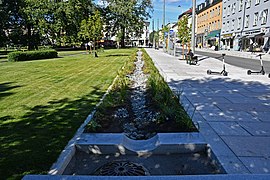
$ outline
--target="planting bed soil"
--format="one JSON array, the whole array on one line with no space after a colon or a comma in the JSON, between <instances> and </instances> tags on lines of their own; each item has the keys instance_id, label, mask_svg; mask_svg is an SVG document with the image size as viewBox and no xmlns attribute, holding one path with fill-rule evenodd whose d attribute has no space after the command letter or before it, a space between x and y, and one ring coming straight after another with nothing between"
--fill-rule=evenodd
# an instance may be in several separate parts
<instances>
[{"instance_id":1,"label":"planting bed soil","mask_svg":"<svg viewBox=\"0 0 270 180\"><path fill-rule=\"evenodd\" d=\"M148 139L152 137L157 133L162 132L192 132L197 130L193 125L191 120L180 105L177 97L173 95L168 86L158 72L146 53L139 50L136 57L134 57L135 60L130 62L134 67L128 74L120 75L118 81L119 86L115 86L106 97L100 107L99 106L94 117L90 122L85 131L85 132L89 133L93 132L98 133L125 133L129 138L138 140L143 139ZM126 85L121 84L120 82L126 82Z\"/></svg>"}]
</instances>

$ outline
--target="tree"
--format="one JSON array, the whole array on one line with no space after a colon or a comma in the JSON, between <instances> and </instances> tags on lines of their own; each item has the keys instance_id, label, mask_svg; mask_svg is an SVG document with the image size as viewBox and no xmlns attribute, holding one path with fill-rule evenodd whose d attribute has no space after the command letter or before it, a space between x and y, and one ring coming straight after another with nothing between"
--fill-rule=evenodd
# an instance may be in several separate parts
<instances>
[{"instance_id":1,"label":"tree","mask_svg":"<svg viewBox=\"0 0 270 180\"><path fill-rule=\"evenodd\" d=\"M25 0L26 6L23 11L25 15L25 19L26 25L28 32L29 37L36 35L39 35L39 37L43 37L48 43L53 45L55 44L59 46L64 45L69 45L74 44L79 42L78 35L79 30L80 32L80 24L84 18L86 19L92 14L93 8L92 0L70 0L66 1L60 0L50 0L52 1L44 0Z\"/></svg>"},{"instance_id":2,"label":"tree","mask_svg":"<svg viewBox=\"0 0 270 180\"><path fill-rule=\"evenodd\" d=\"M103 23L100 14L100 12L96 10L94 15L90 16L87 20L82 20L80 28L79 36L83 38L84 41L93 41L94 49L95 51L95 47L96 41L101 39L102 37Z\"/></svg>"},{"instance_id":3,"label":"tree","mask_svg":"<svg viewBox=\"0 0 270 180\"><path fill-rule=\"evenodd\" d=\"M162 37L161 35L162 42L164 42L166 37L166 33L167 34L167 38L169 35L169 31L170 29L168 25L167 25L163 27L162 28ZM164 45L167 50L167 43L166 42L163 46L164 48ZM169 38L166 39L168 40Z\"/></svg>"},{"instance_id":4,"label":"tree","mask_svg":"<svg viewBox=\"0 0 270 180\"><path fill-rule=\"evenodd\" d=\"M149 41L152 43L154 43L153 46L156 47L158 46L159 36L159 31L154 31L150 33L149 37Z\"/></svg>"},{"instance_id":5,"label":"tree","mask_svg":"<svg viewBox=\"0 0 270 180\"><path fill-rule=\"evenodd\" d=\"M152 9L152 1L150 0L103 0L104 6L102 7L103 13L104 18L106 18L106 25L107 29L106 30L110 32L111 36L113 36L120 33L122 35L121 40L121 46L124 47L125 45L125 39L128 37L141 35L146 20L151 17L150 13Z\"/></svg>"},{"instance_id":6,"label":"tree","mask_svg":"<svg viewBox=\"0 0 270 180\"><path fill-rule=\"evenodd\" d=\"M11 44L15 43L8 37L12 34L13 39L21 43L23 42L24 37L20 35L19 31L23 29L22 22L23 20L22 15L20 9L22 9L23 6L24 8L24 0L1 0L0 7L0 15L1 19L0 22L0 46L2 46L6 44L6 43Z\"/></svg>"},{"instance_id":7,"label":"tree","mask_svg":"<svg viewBox=\"0 0 270 180\"><path fill-rule=\"evenodd\" d=\"M192 28L188 27L188 19L187 15L184 15L178 22L178 37L179 39L182 43L183 47L181 48L183 49L182 53L184 57L184 45L188 43L188 48L191 40L191 36L190 31L191 33L191 29Z\"/></svg>"}]
</instances>

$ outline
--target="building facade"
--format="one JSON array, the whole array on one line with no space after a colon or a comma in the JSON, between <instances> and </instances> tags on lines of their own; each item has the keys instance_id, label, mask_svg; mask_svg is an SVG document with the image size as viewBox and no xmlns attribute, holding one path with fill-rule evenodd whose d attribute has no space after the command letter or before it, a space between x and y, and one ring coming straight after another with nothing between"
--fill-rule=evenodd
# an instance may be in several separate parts
<instances>
[{"instance_id":1,"label":"building facade","mask_svg":"<svg viewBox=\"0 0 270 180\"><path fill-rule=\"evenodd\" d=\"M203 3L197 6L197 18L196 39L196 45L199 47L210 47L210 48L214 47L218 48L219 47L220 37L220 33L222 25L222 0L214 0L210 1L206 0L205 3Z\"/></svg>"},{"instance_id":2,"label":"building facade","mask_svg":"<svg viewBox=\"0 0 270 180\"><path fill-rule=\"evenodd\" d=\"M221 33L222 49L241 51L269 51L270 41L269 43L270 29L270 15L269 17L270 9L270 0L223 0L222 29Z\"/></svg>"},{"instance_id":3,"label":"building facade","mask_svg":"<svg viewBox=\"0 0 270 180\"><path fill-rule=\"evenodd\" d=\"M142 32L139 36L134 33L132 34L130 38L131 42L126 42L128 43L127 45L131 46L135 46L146 47L150 45L148 44L152 42L149 41L150 29L150 22L145 21L144 24L144 26Z\"/></svg>"}]
</instances>

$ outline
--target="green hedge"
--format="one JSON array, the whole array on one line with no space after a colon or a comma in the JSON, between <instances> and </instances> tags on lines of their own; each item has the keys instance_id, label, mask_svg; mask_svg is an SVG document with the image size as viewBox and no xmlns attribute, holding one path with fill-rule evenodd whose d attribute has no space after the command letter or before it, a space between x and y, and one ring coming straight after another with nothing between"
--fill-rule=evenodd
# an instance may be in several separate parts
<instances>
[{"instance_id":1,"label":"green hedge","mask_svg":"<svg viewBox=\"0 0 270 180\"><path fill-rule=\"evenodd\" d=\"M58 53L54 50L42 50L40 51L30 51L22 52L18 51L9 53L8 56L8 61L13 61L11 62L20 61L36 60L43 59L56 58Z\"/></svg>"}]
</instances>

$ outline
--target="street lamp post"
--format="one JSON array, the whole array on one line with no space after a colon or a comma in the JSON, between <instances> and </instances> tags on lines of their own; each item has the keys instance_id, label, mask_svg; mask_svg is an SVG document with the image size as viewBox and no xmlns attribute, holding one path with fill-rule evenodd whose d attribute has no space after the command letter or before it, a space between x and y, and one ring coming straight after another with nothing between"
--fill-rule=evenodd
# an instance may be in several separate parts
<instances>
[{"instance_id":1,"label":"street lamp post","mask_svg":"<svg viewBox=\"0 0 270 180\"><path fill-rule=\"evenodd\" d=\"M196 11L195 13L196 7L196 0L192 0L192 29L191 44L193 53L195 54L195 19L196 13L195 15Z\"/></svg>"},{"instance_id":2,"label":"street lamp post","mask_svg":"<svg viewBox=\"0 0 270 180\"><path fill-rule=\"evenodd\" d=\"M248 1L244 0L243 15L242 25L241 34L241 45L240 50L243 51L244 45L243 30L244 32L245 23L246 9L247 2Z\"/></svg>"},{"instance_id":3,"label":"street lamp post","mask_svg":"<svg viewBox=\"0 0 270 180\"><path fill-rule=\"evenodd\" d=\"M163 3L164 1L163 6L163 28L165 28L165 2L167 1L164 0ZM163 42L164 40L163 45L163 50L165 53L165 46L166 42L165 37L165 31L163 32L164 34L163 35L164 39Z\"/></svg>"}]
</instances>

